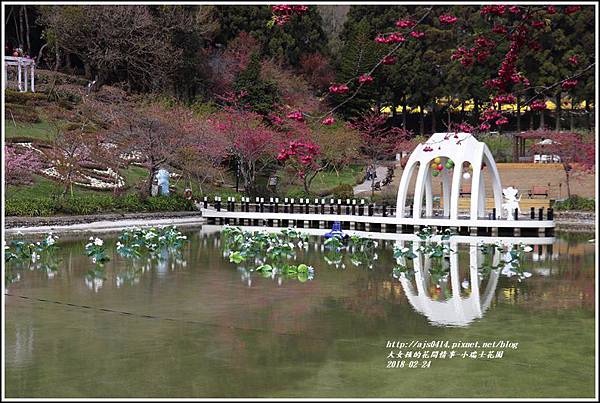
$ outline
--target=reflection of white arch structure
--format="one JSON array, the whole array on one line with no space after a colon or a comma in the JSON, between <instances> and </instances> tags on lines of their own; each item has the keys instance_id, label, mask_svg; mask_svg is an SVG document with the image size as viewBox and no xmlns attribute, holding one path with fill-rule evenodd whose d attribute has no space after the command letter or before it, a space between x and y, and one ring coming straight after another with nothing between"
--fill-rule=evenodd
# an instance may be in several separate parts
<instances>
[{"instance_id":1,"label":"reflection of white arch structure","mask_svg":"<svg viewBox=\"0 0 600 403\"><path fill-rule=\"evenodd\" d=\"M450 247L453 251L450 255L450 276L452 296L448 301L436 301L429 295L427 287L431 262L416 251L420 243L413 242L414 251L417 256L413 261L415 277L415 285L403 275L399 279L409 302L416 311L426 316L433 324L445 326L466 326L474 320L483 317L483 313L489 308L497 285L500 269L492 270L485 290L480 291L480 276L478 270L479 264L482 259L482 253L475 242L470 244L470 282L471 292L469 296L464 298L460 296L461 284L459 276L458 249L458 242L450 242ZM493 265L498 266L501 254L496 250L493 257Z\"/></svg>"},{"instance_id":2,"label":"reflection of white arch structure","mask_svg":"<svg viewBox=\"0 0 600 403\"><path fill-rule=\"evenodd\" d=\"M481 164L485 163L491 175L492 185L497 218L501 218L502 210L502 187L498 171L492 155L486 144L477 140L470 133L435 133L424 143L418 145L411 154L401 177L397 200L397 218L405 217L406 202L411 177L418 168L414 193L413 218L420 219L423 211L423 195L425 195L425 216L430 218L433 214L432 173L431 163L436 157L440 157L444 165L448 159L453 160L454 166L453 170L444 169L440 175L442 182L442 196L445 218L458 219L458 201L460 194L460 189L463 163L467 162L471 164L473 171L471 182L471 190L470 219L485 218L485 189Z\"/></svg>"}]
</instances>

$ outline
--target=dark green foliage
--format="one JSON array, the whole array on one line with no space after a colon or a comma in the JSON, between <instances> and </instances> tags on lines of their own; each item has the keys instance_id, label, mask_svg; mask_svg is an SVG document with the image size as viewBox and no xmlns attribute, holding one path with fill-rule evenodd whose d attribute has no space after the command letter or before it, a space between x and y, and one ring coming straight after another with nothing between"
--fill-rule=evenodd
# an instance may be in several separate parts
<instances>
[{"instance_id":1,"label":"dark green foliage","mask_svg":"<svg viewBox=\"0 0 600 403\"><path fill-rule=\"evenodd\" d=\"M349 184L341 184L337 186L333 189L333 191L332 196L336 199L344 199L352 198L354 197L353 186Z\"/></svg>"},{"instance_id":2,"label":"dark green foliage","mask_svg":"<svg viewBox=\"0 0 600 403\"><path fill-rule=\"evenodd\" d=\"M251 60L246 69L240 72L235 82L235 90L239 92L243 91L247 94L242 98L242 103L249 107L256 112L267 116L273 109L273 105L279 102L279 92L275 82L267 80L262 80L260 77L261 68L260 63L260 58L258 54L253 54Z\"/></svg>"},{"instance_id":3,"label":"dark green foliage","mask_svg":"<svg viewBox=\"0 0 600 403\"><path fill-rule=\"evenodd\" d=\"M226 45L242 32L246 32L258 40L261 45L263 56L272 57L289 66L297 66L302 55L317 52L323 53L326 49L327 38L322 27L322 19L315 7L310 7L308 12L300 16L296 16L288 23L283 26L268 27L267 23L271 18L271 5L256 6L252 5L238 6L217 6L216 14L222 28L216 36L216 42Z\"/></svg>"},{"instance_id":4,"label":"dark green foliage","mask_svg":"<svg viewBox=\"0 0 600 403\"><path fill-rule=\"evenodd\" d=\"M554 209L559 211L564 210L595 211L595 201L593 198L589 198L581 197L577 195L574 195L564 200L555 202L553 206Z\"/></svg>"}]
</instances>

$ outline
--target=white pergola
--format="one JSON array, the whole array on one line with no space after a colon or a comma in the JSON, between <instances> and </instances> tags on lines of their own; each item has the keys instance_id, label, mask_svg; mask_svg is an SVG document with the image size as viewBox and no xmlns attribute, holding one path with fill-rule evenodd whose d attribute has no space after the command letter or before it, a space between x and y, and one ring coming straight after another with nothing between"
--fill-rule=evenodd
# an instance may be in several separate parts
<instances>
[{"instance_id":1,"label":"white pergola","mask_svg":"<svg viewBox=\"0 0 600 403\"><path fill-rule=\"evenodd\" d=\"M431 166L438 157L443 168L438 175L441 179L442 187L443 214L445 218L454 221L451 225L466 224L464 219L458 220L458 203L463 175L463 164L470 163L473 172L470 179L471 183L471 195L469 220L476 220L480 218L485 218L485 188L482 167L484 162L491 177L497 219L502 217L502 188L498 171L492 155L486 144L477 140L470 133L435 133L425 143L419 144L411 154L401 177L397 200L397 218L404 218L407 207L406 203L411 177L417 171L414 193L413 212L413 218L419 220L424 213L425 217L432 217L433 211L432 172L436 169ZM450 159L452 168L445 167ZM423 196L425 196L425 206L423 206Z\"/></svg>"},{"instance_id":2,"label":"white pergola","mask_svg":"<svg viewBox=\"0 0 600 403\"><path fill-rule=\"evenodd\" d=\"M4 59L5 68L4 73L4 87L8 88L8 71L9 67L16 67L17 87L18 91L23 92L32 91L30 92L35 92L35 62L32 58L21 57L5 56Z\"/></svg>"}]
</instances>

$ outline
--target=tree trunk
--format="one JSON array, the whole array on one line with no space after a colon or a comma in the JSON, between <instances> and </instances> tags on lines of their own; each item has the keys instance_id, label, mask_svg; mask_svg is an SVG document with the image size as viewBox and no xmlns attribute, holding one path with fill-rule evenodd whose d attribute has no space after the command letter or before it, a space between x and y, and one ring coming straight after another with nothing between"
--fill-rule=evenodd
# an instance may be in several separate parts
<instances>
[{"instance_id":1,"label":"tree trunk","mask_svg":"<svg viewBox=\"0 0 600 403\"><path fill-rule=\"evenodd\" d=\"M530 109L529 114L529 130L533 130L534 124L534 118L533 113Z\"/></svg>"},{"instance_id":2,"label":"tree trunk","mask_svg":"<svg viewBox=\"0 0 600 403\"><path fill-rule=\"evenodd\" d=\"M590 101L588 100L585 101L586 107L585 107L587 114L586 112L587 120L587 128L590 132L592 128L592 126L591 121L592 123L591 114Z\"/></svg>"},{"instance_id":3,"label":"tree trunk","mask_svg":"<svg viewBox=\"0 0 600 403\"><path fill-rule=\"evenodd\" d=\"M17 45L14 47L21 47L22 45L22 37L20 36L19 23L17 19L17 17L16 13L17 12L13 13L13 18L15 26L15 34L17 38ZM18 13L21 14L21 12Z\"/></svg>"},{"instance_id":4,"label":"tree trunk","mask_svg":"<svg viewBox=\"0 0 600 403\"><path fill-rule=\"evenodd\" d=\"M30 34L29 23L28 19L27 6L23 6L24 10L25 23L26 33L26 37L25 35L27 46L27 53L29 54L31 53Z\"/></svg>"},{"instance_id":5,"label":"tree trunk","mask_svg":"<svg viewBox=\"0 0 600 403\"><path fill-rule=\"evenodd\" d=\"M516 130L519 135L521 131L521 110L520 112L521 107L520 100L520 96L517 95L516 100L516 110L517 108L516 115Z\"/></svg>"},{"instance_id":6,"label":"tree trunk","mask_svg":"<svg viewBox=\"0 0 600 403\"><path fill-rule=\"evenodd\" d=\"M555 124L556 131L560 131L561 129L561 121L560 123L561 115L561 93L559 90L556 95L556 126Z\"/></svg>"},{"instance_id":7,"label":"tree trunk","mask_svg":"<svg viewBox=\"0 0 600 403\"><path fill-rule=\"evenodd\" d=\"M407 105L406 96L403 97L402 106L403 107L402 114L402 120L403 128L406 129L407 121Z\"/></svg>"},{"instance_id":8,"label":"tree trunk","mask_svg":"<svg viewBox=\"0 0 600 403\"><path fill-rule=\"evenodd\" d=\"M573 131L574 129L574 114L575 108L574 110L575 100L573 99L571 99L571 105L570 122L570 130Z\"/></svg>"},{"instance_id":9,"label":"tree trunk","mask_svg":"<svg viewBox=\"0 0 600 403\"><path fill-rule=\"evenodd\" d=\"M420 135L424 135L425 130L424 125L424 108L422 104L419 105L420 111L420 130L419 128Z\"/></svg>"},{"instance_id":10,"label":"tree trunk","mask_svg":"<svg viewBox=\"0 0 600 403\"><path fill-rule=\"evenodd\" d=\"M461 110L460 119L462 123L464 123L465 113L465 102L464 98L461 102Z\"/></svg>"},{"instance_id":11,"label":"tree trunk","mask_svg":"<svg viewBox=\"0 0 600 403\"><path fill-rule=\"evenodd\" d=\"M58 70L60 66L60 52L58 43L56 40L55 45L55 61L56 63L54 69L55 72L58 71Z\"/></svg>"},{"instance_id":12,"label":"tree trunk","mask_svg":"<svg viewBox=\"0 0 600 403\"><path fill-rule=\"evenodd\" d=\"M20 42L20 47L25 48L24 31L24 10L25 6L22 6L19 13L19 26ZM25 52L25 49L22 50Z\"/></svg>"},{"instance_id":13,"label":"tree trunk","mask_svg":"<svg viewBox=\"0 0 600 403\"><path fill-rule=\"evenodd\" d=\"M475 121L476 125L479 119L479 113L480 115L479 106L479 102L478 98L474 98L474 103Z\"/></svg>"},{"instance_id":14,"label":"tree trunk","mask_svg":"<svg viewBox=\"0 0 600 403\"><path fill-rule=\"evenodd\" d=\"M543 109L541 110L540 111L540 116L539 129L542 130L543 130L545 125L544 120L544 109Z\"/></svg>"},{"instance_id":15,"label":"tree trunk","mask_svg":"<svg viewBox=\"0 0 600 403\"><path fill-rule=\"evenodd\" d=\"M566 176L567 194L567 195L569 199L571 198L570 179L570 169L571 169L568 164L564 163L563 162L563 167L565 171Z\"/></svg>"},{"instance_id":16,"label":"tree trunk","mask_svg":"<svg viewBox=\"0 0 600 403\"><path fill-rule=\"evenodd\" d=\"M435 100L434 103L432 105L432 133L435 133L437 128L436 113L436 105Z\"/></svg>"}]
</instances>

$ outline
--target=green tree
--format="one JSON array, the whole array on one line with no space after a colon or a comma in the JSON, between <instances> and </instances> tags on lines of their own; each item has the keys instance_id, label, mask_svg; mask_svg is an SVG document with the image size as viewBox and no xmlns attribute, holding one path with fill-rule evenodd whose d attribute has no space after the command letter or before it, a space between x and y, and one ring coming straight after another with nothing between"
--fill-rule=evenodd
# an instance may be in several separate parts
<instances>
[{"instance_id":1,"label":"green tree","mask_svg":"<svg viewBox=\"0 0 600 403\"><path fill-rule=\"evenodd\" d=\"M273 105L279 102L279 92L277 86L273 81L261 79L261 67L259 55L255 53L251 56L251 60L246 68L240 72L234 83L234 87L236 91L245 93L241 101L243 105L264 116L268 115L273 109Z\"/></svg>"}]
</instances>

